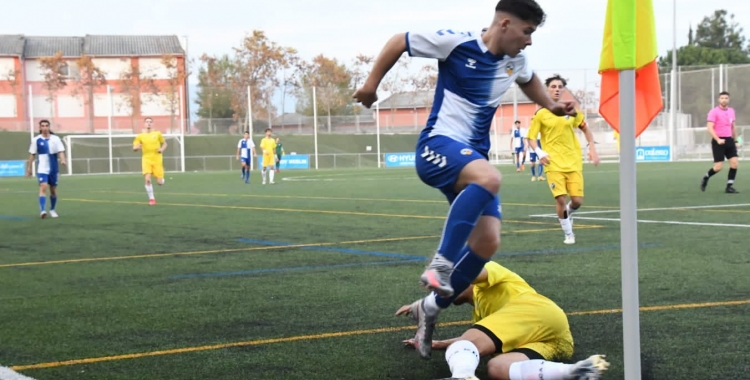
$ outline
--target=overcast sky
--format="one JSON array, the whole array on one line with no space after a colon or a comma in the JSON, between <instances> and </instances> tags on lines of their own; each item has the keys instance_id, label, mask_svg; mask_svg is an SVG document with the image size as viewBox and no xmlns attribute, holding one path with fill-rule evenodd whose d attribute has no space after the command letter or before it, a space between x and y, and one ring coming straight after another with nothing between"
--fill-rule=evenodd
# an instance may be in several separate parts
<instances>
[{"instance_id":1,"label":"overcast sky","mask_svg":"<svg viewBox=\"0 0 750 380\"><path fill-rule=\"evenodd\" d=\"M446 28L465 30L477 30L491 22L496 1L492 0L389 0L367 1L339 0L131 0L113 3L88 0L28 0L13 2L13 7L6 9L0 28L0 34L20 34L42 36L82 36L86 34L171 34L189 37L189 56L197 58L203 53L218 54L231 53L231 48L238 45L247 32L256 29L265 31L269 38L282 45L296 48L304 59L308 59L320 53L348 62L358 54L376 55L390 36L399 32L413 30L431 31ZM534 34L533 46L527 49L533 67L545 74L558 72L569 77L572 82L587 82L590 89L598 79L597 73L606 6L606 0L538 0L547 14L547 23ZM706 0L678 0L677 5L677 46L686 44L689 24L695 25L715 10L724 8L738 16L737 20L745 30L750 31L750 17L738 17L750 14L750 1L722 2L716 3ZM653 0L657 20L658 46L661 54L672 47L672 14L673 0Z\"/></svg>"}]
</instances>

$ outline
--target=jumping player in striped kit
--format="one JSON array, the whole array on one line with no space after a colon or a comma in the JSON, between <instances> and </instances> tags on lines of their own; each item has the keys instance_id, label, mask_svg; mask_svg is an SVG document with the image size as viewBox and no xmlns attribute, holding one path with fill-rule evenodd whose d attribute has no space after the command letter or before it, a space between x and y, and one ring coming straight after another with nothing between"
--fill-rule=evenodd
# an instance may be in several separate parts
<instances>
[{"instance_id":1,"label":"jumping player in striped kit","mask_svg":"<svg viewBox=\"0 0 750 380\"><path fill-rule=\"evenodd\" d=\"M501 210L499 194L501 175L488 159L492 121L502 97L515 81L532 101L558 115L574 115L576 111L573 102L555 102L548 96L545 88L529 66L523 49L531 45L531 35L545 19L545 13L534 0L500 0L495 9L493 22L485 33L443 29L436 31L399 33L389 40L378 57L364 85L353 96L368 109L377 99L376 91L382 79L404 52L414 57L438 59L438 75L433 109L416 145L416 168L419 178L426 184L441 191L451 205L437 251L421 276L421 283L433 292L414 305L413 315L417 316L418 326L415 338L415 346L423 358L430 358L432 337L440 310L449 307L455 296L463 292L479 274L498 248L500 242Z\"/></svg>"}]
</instances>

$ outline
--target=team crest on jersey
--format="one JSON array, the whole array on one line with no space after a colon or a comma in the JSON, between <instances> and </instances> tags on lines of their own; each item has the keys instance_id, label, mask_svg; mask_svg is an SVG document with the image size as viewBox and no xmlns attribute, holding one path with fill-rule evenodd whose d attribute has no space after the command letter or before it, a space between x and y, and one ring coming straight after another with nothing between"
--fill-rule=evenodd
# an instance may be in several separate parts
<instances>
[{"instance_id":1,"label":"team crest on jersey","mask_svg":"<svg viewBox=\"0 0 750 380\"><path fill-rule=\"evenodd\" d=\"M509 76L513 74L514 70L514 67L512 63L509 63L506 67L506 72Z\"/></svg>"},{"instance_id":2,"label":"team crest on jersey","mask_svg":"<svg viewBox=\"0 0 750 380\"><path fill-rule=\"evenodd\" d=\"M467 156L472 154L472 150L467 148L465 148L460 151L460 153L463 155L467 155Z\"/></svg>"}]
</instances>

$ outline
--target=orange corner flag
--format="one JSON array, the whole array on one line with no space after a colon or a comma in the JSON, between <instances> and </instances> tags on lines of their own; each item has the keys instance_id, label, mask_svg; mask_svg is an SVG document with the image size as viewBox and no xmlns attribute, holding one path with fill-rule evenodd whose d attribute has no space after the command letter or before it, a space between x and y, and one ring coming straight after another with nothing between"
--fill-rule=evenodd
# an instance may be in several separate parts
<instances>
[{"instance_id":1,"label":"orange corner flag","mask_svg":"<svg viewBox=\"0 0 750 380\"><path fill-rule=\"evenodd\" d=\"M658 53L656 44L655 25L652 0L608 0L606 19L599 71L602 77L599 112L613 129L619 133L619 118L620 114L619 103L619 72L623 70L636 70L635 132L636 138L644 131L663 108L663 102L657 62Z\"/></svg>"}]
</instances>

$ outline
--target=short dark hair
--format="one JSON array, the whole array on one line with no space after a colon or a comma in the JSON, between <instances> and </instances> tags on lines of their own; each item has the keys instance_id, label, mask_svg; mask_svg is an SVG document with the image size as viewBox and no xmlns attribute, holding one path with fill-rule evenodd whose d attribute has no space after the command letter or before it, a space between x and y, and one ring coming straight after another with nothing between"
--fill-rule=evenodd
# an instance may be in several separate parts
<instances>
[{"instance_id":1,"label":"short dark hair","mask_svg":"<svg viewBox=\"0 0 750 380\"><path fill-rule=\"evenodd\" d=\"M725 95L730 96L730 93L726 91L723 91L719 93L719 96Z\"/></svg>"},{"instance_id":2,"label":"short dark hair","mask_svg":"<svg viewBox=\"0 0 750 380\"><path fill-rule=\"evenodd\" d=\"M153 118L149 117L146 117L142 120L146 121L147 120L151 120L153 123Z\"/></svg>"},{"instance_id":3,"label":"short dark hair","mask_svg":"<svg viewBox=\"0 0 750 380\"><path fill-rule=\"evenodd\" d=\"M265 132L272 131L272 129L271 128L267 128L266 127Z\"/></svg>"},{"instance_id":4,"label":"short dark hair","mask_svg":"<svg viewBox=\"0 0 750 380\"><path fill-rule=\"evenodd\" d=\"M561 81L564 87L567 87L567 80L563 78L558 74L554 74L554 75L550 77L545 80L545 86L549 87L552 82L555 81Z\"/></svg>"},{"instance_id":5,"label":"short dark hair","mask_svg":"<svg viewBox=\"0 0 750 380\"><path fill-rule=\"evenodd\" d=\"M245 130L244 133L245 134L249 134L250 133L249 130Z\"/></svg>"},{"instance_id":6,"label":"short dark hair","mask_svg":"<svg viewBox=\"0 0 750 380\"><path fill-rule=\"evenodd\" d=\"M546 18L546 16L543 10L535 0L500 0L495 8L496 12L505 12L513 15L524 21L530 22L538 26L542 25Z\"/></svg>"},{"instance_id":7,"label":"short dark hair","mask_svg":"<svg viewBox=\"0 0 750 380\"><path fill-rule=\"evenodd\" d=\"M520 120L515 120L514 124L520 124L521 123Z\"/></svg>"},{"instance_id":8,"label":"short dark hair","mask_svg":"<svg viewBox=\"0 0 750 380\"><path fill-rule=\"evenodd\" d=\"M41 119L43 120L40 120L38 124L40 125L38 126L42 126L43 123L45 123L49 126L51 126L50 121L46 119Z\"/></svg>"}]
</instances>

